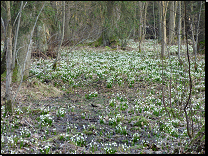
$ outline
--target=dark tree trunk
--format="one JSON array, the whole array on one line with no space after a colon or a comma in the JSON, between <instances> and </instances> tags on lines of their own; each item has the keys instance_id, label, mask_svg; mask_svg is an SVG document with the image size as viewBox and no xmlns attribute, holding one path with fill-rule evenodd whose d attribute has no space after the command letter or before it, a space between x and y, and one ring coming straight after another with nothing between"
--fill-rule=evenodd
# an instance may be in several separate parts
<instances>
[{"instance_id":1,"label":"dark tree trunk","mask_svg":"<svg viewBox=\"0 0 208 156\"><path fill-rule=\"evenodd\" d=\"M107 1L107 7L106 18L104 27L102 35L103 39L103 46L109 46L110 44L110 38L112 33L111 32L112 19L113 9L114 2L112 1Z\"/></svg>"},{"instance_id":2,"label":"dark tree trunk","mask_svg":"<svg viewBox=\"0 0 208 156\"><path fill-rule=\"evenodd\" d=\"M7 47L6 49L7 45L5 40L4 44L3 55L2 53L3 57L2 55L1 66L1 74L3 74L6 70L6 53Z\"/></svg>"}]
</instances>

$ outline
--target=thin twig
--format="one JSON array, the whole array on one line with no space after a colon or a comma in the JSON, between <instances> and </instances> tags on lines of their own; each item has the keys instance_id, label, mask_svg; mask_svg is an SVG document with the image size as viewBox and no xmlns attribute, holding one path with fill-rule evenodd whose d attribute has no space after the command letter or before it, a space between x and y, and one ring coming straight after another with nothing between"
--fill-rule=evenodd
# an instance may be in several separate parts
<instances>
[{"instance_id":1,"label":"thin twig","mask_svg":"<svg viewBox=\"0 0 208 156\"><path fill-rule=\"evenodd\" d=\"M171 119L171 117L169 111L167 110L164 98L164 88L163 84L164 80L163 71L163 56L162 58L162 102L165 108L165 109L168 114L170 119Z\"/></svg>"},{"instance_id":2,"label":"thin twig","mask_svg":"<svg viewBox=\"0 0 208 156\"><path fill-rule=\"evenodd\" d=\"M28 125L34 129L36 129L26 120L24 121L26 121Z\"/></svg>"}]
</instances>

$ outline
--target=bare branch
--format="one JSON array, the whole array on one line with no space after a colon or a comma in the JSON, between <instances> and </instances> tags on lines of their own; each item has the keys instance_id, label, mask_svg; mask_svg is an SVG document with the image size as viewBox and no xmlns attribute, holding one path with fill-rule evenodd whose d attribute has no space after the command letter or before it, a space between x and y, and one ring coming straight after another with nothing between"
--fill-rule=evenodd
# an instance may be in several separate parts
<instances>
[{"instance_id":1,"label":"bare branch","mask_svg":"<svg viewBox=\"0 0 208 156\"><path fill-rule=\"evenodd\" d=\"M16 93L13 99L11 100L14 101L17 95L17 93L18 93L22 83L23 79L23 78L25 67L26 62L28 55L32 42L33 33L38 19L40 14L42 11L44 7L46 2L45 1L37 17L33 28L31 32L30 38L30 42L28 46L28 49L24 63L22 71L20 84Z\"/></svg>"}]
</instances>

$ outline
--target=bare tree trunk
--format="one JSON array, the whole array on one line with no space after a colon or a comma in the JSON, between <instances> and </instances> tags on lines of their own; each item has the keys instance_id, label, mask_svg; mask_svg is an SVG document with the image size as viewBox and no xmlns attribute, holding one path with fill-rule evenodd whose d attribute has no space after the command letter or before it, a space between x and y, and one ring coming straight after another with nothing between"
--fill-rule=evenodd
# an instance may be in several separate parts
<instances>
[{"instance_id":1,"label":"bare tree trunk","mask_svg":"<svg viewBox=\"0 0 208 156\"><path fill-rule=\"evenodd\" d=\"M62 1L62 11L63 15L62 22L62 35L61 40L59 46L57 50L57 56L53 64L53 69L55 70L57 65L57 61L60 59L60 55L61 51L60 51L64 36L64 32L65 20L65 1Z\"/></svg>"},{"instance_id":2,"label":"bare tree trunk","mask_svg":"<svg viewBox=\"0 0 208 156\"><path fill-rule=\"evenodd\" d=\"M193 23L194 23L194 15L192 15L191 18L192 19L188 21L191 22L190 25L192 36L192 43L194 44L192 44L194 55L195 53L195 60L196 58L196 49L197 51L196 47L197 49L196 44L195 37L196 33L195 35L195 29L196 29ZM191 8L191 12L193 12L193 3L190 8ZM196 63L196 60L195 61Z\"/></svg>"},{"instance_id":3,"label":"bare tree trunk","mask_svg":"<svg viewBox=\"0 0 208 156\"><path fill-rule=\"evenodd\" d=\"M155 2L153 0L153 11L154 23L154 39L156 39L156 35L155 22L155 18L154 5Z\"/></svg>"},{"instance_id":4,"label":"bare tree trunk","mask_svg":"<svg viewBox=\"0 0 208 156\"><path fill-rule=\"evenodd\" d=\"M65 21L66 19L65 26L65 38L66 40L70 40L70 34L71 36L70 30L70 26L69 28L70 24L69 23L71 14L70 11L70 3L68 0L66 3L67 8L66 9L66 17Z\"/></svg>"},{"instance_id":5,"label":"bare tree trunk","mask_svg":"<svg viewBox=\"0 0 208 156\"><path fill-rule=\"evenodd\" d=\"M190 67L189 50L188 52L188 39L187 35L188 37L187 32L188 32L187 30L187 26L186 27L186 39L187 51L187 55L189 66L189 83L190 89L189 96L186 103L184 107L184 111L186 116L187 128L187 133L189 137L190 138L194 137L190 134L189 127L189 121L186 109L189 104L189 102L191 97L192 87L192 83ZM187 20L186 11L186 2L184 2L185 10L185 20L186 26L187 24Z\"/></svg>"},{"instance_id":6,"label":"bare tree trunk","mask_svg":"<svg viewBox=\"0 0 208 156\"><path fill-rule=\"evenodd\" d=\"M168 1L161 1L162 9L161 7L162 13L162 31L163 29L162 34L162 42L161 55L162 59L165 55L166 47L165 49L166 45L166 39L167 41L166 36L166 15L168 3Z\"/></svg>"},{"instance_id":7,"label":"bare tree trunk","mask_svg":"<svg viewBox=\"0 0 208 156\"><path fill-rule=\"evenodd\" d=\"M12 65L12 69L14 69L15 65L15 60L16 56L15 58L16 54L16 50L18 35L20 22L22 10L23 5L23 1L21 1L21 4L19 13L19 17L17 27L15 38L14 45L13 56Z\"/></svg>"},{"instance_id":8,"label":"bare tree trunk","mask_svg":"<svg viewBox=\"0 0 208 156\"><path fill-rule=\"evenodd\" d=\"M21 85L23 81L23 77L28 75L24 75L27 74L29 75L29 70L28 70L30 66L31 52L32 43L32 39L36 24L40 14L42 11L44 7L46 2L45 1L37 17L34 25L30 35L26 36L26 35L24 36L23 34L23 39L26 39L20 42L23 43L24 46L28 48L27 49L26 53L21 53L25 56L23 58L21 55L21 59L23 59L20 61L23 61L22 65L20 66L18 70L19 70L18 76L20 76L20 84L16 93L12 101L14 101L16 97L18 92L19 92ZM28 45L24 43L27 42L27 36L29 39L28 38L29 42L28 46L25 45Z\"/></svg>"},{"instance_id":9,"label":"bare tree trunk","mask_svg":"<svg viewBox=\"0 0 208 156\"><path fill-rule=\"evenodd\" d=\"M135 6L134 10L135 8L134 17L134 25L133 34L133 38L135 38L136 34L136 27L135 29L136 25L136 17L137 19L136 14L137 11L136 10L136 5L137 3L135 1Z\"/></svg>"},{"instance_id":10,"label":"bare tree trunk","mask_svg":"<svg viewBox=\"0 0 208 156\"><path fill-rule=\"evenodd\" d=\"M183 20L183 44L185 44L186 43L186 39L185 36L186 36L185 29L186 29L186 22L185 22L185 18L184 18L184 20ZM185 17L185 11L183 11L183 17ZM183 7L182 7L182 2L181 2L181 8L183 8L185 6L183 5ZM183 1L183 4L186 3ZM184 9L183 9L184 10Z\"/></svg>"},{"instance_id":11,"label":"bare tree trunk","mask_svg":"<svg viewBox=\"0 0 208 156\"><path fill-rule=\"evenodd\" d=\"M197 48L198 40L198 36L199 32L198 34L199 26L199 24L201 12L202 3L201 1L200 9L197 22L197 28L194 27L194 15L192 15L191 26L192 37L193 47L193 51L195 55L195 69L197 69L196 62L196 56L198 49ZM193 4L191 7L191 13L193 10Z\"/></svg>"},{"instance_id":12,"label":"bare tree trunk","mask_svg":"<svg viewBox=\"0 0 208 156\"><path fill-rule=\"evenodd\" d=\"M143 2L139 1L139 15L140 19L139 22L140 20L139 33L139 40L142 41L142 34L143 20Z\"/></svg>"},{"instance_id":13,"label":"bare tree trunk","mask_svg":"<svg viewBox=\"0 0 208 156\"><path fill-rule=\"evenodd\" d=\"M32 51L31 46L28 52L28 45L30 41L29 40L30 36L25 34L24 34L20 37L19 38L19 43L17 44L19 44L18 48L19 46L17 53L17 81L19 82L21 81L22 73L24 77L25 78L29 76L29 71L28 69L30 68L31 62L30 63L31 55L31 49ZM23 69L24 65L26 70L23 71ZM26 56L27 56L27 60L25 61ZM31 31L31 28L30 29Z\"/></svg>"},{"instance_id":14,"label":"bare tree trunk","mask_svg":"<svg viewBox=\"0 0 208 156\"><path fill-rule=\"evenodd\" d=\"M44 23L43 23L37 26L37 40L38 38L37 43L37 48L40 52L44 52L42 53L46 54L46 52L48 49L48 47L46 35L46 27Z\"/></svg>"},{"instance_id":15,"label":"bare tree trunk","mask_svg":"<svg viewBox=\"0 0 208 156\"><path fill-rule=\"evenodd\" d=\"M162 102L167 113L168 113L170 120L171 118L169 111L167 109L165 102L164 89L164 84L163 86L164 82L164 73L163 75L164 71L163 73L164 69L164 62L162 57Z\"/></svg>"},{"instance_id":16,"label":"bare tree trunk","mask_svg":"<svg viewBox=\"0 0 208 156\"><path fill-rule=\"evenodd\" d=\"M1 62L1 74L3 74L6 70L6 58L7 44L7 40L6 36L7 32L6 31L6 27L5 30L4 35L5 33L4 45L3 52L1 52L1 59L2 57ZM3 22L3 19L2 20Z\"/></svg>"},{"instance_id":17,"label":"bare tree trunk","mask_svg":"<svg viewBox=\"0 0 208 156\"><path fill-rule=\"evenodd\" d=\"M139 1L139 14L140 18L139 22L140 20L139 31L139 36L138 34L139 38L138 36L139 42L139 51L141 51L141 48L142 38L143 40L142 35L142 30L144 26L143 21L143 11L144 7L143 2Z\"/></svg>"},{"instance_id":18,"label":"bare tree trunk","mask_svg":"<svg viewBox=\"0 0 208 156\"><path fill-rule=\"evenodd\" d=\"M62 4L62 11L63 15L62 24L62 35L58 50L57 59L60 59L60 51L64 36L64 32L65 22L65 1L63 1Z\"/></svg>"},{"instance_id":19,"label":"bare tree trunk","mask_svg":"<svg viewBox=\"0 0 208 156\"><path fill-rule=\"evenodd\" d=\"M25 33L21 34L21 32L19 36L18 34L18 46L17 44L18 49L14 57L18 56L17 57L16 61L17 65L17 76L16 74L17 81L21 83L22 79L23 76L24 80L26 78L29 76L29 71L31 64L31 60L32 42L32 38L31 38L30 34ZM34 30L31 29L35 29L31 27L33 26L29 26L29 32L31 31L32 34L31 35L33 35ZM23 7L24 8L25 4Z\"/></svg>"},{"instance_id":20,"label":"bare tree trunk","mask_svg":"<svg viewBox=\"0 0 208 156\"><path fill-rule=\"evenodd\" d=\"M179 7L178 10L179 8L179 12L178 23L178 58L180 61L180 53L181 39L181 1L178 2Z\"/></svg>"},{"instance_id":21,"label":"bare tree trunk","mask_svg":"<svg viewBox=\"0 0 208 156\"><path fill-rule=\"evenodd\" d=\"M158 14L159 18L158 16L159 31L158 41L161 42L162 34L162 15L161 11L162 13L162 8L159 0L158 2L158 12L159 16Z\"/></svg>"},{"instance_id":22,"label":"bare tree trunk","mask_svg":"<svg viewBox=\"0 0 208 156\"><path fill-rule=\"evenodd\" d=\"M175 6L174 6L176 2L175 1L171 1L170 4L171 5L170 8L170 14L169 29L169 42L167 42L171 45L172 44L175 31L175 14L176 16L175 11Z\"/></svg>"},{"instance_id":23,"label":"bare tree trunk","mask_svg":"<svg viewBox=\"0 0 208 156\"><path fill-rule=\"evenodd\" d=\"M112 35L112 29L111 31L113 21L112 14L113 16L114 1L107 1L106 4L107 9L106 13L104 17L105 17L102 33L103 46L109 46L110 44L110 39Z\"/></svg>"},{"instance_id":24,"label":"bare tree trunk","mask_svg":"<svg viewBox=\"0 0 208 156\"><path fill-rule=\"evenodd\" d=\"M77 8L78 4L77 6L78 2L79 1L75 1L75 10L73 18L73 25L72 34L73 42L76 43L76 39L75 34L76 34L75 30L77 26L76 25L78 24L77 19L78 19L77 14Z\"/></svg>"},{"instance_id":25,"label":"bare tree trunk","mask_svg":"<svg viewBox=\"0 0 208 156\"><path fill-rule=\"evenodd\" d=\"M143 24L143 28L142 41L145 40L146 30L146 16L148 4L147 0L146 2L142 2L144 3L144 17Z\"/></svg>"},{"instance_id":26,"label":"bare tree trunk","mask_svg":"<svg viewBox=\"0 0 208 156\"><path fill-rule=\"evenodd\" d=\"M7 71L6 78L6 98L5 113L11 114L13 113L12 96L12 86L11 88L12 76L13 73L12 68L12 37L11 39L12 31L11 17L10 6L10 1L6 1L5 4L6 4L7 20L8 25L7 30L7 34L6 36L7 40L7 44L6 61L6 67Z\"/></svg>"},{"instance_id":27,"label":"bare tree trunk","mask_svg":"<svg viewBox=\"0 0 208 156\"><path fill-rule=\"evenodd\" d=\"M195 71L197 67L196 66L196 54L198 51L197 47L198 43L198 40L199 36L198 38L199 34L199 27L201 12L202 6L202 2L201 0L200 7L200 8L198 20L197 23L198 21L197 25L196 34L196 41L195 50L196 48L195 55Z\"/></svg>"}]
</instances>

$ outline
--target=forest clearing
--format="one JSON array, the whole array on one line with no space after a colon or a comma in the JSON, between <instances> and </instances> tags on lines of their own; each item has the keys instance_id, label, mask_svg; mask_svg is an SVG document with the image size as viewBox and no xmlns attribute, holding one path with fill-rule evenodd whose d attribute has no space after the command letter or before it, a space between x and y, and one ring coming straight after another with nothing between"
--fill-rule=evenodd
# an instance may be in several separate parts
<instances>
[{"instance_id":1,"label":"forest clearing","mask_svg":"<svg viewBox=\"0 0 208 156\"><path fill-rule=\"evenodd\" d=\"M193 63L191 63L191 72L193 83L191 102L191 108L188 109L188 115L193 125L193 134L198 137L193 141L187 136L186 120L183 108L188 97L187 93L189 89L188 84L187 61L186 50L182 47L181 59L183 60L183 65L180 65L177 56L173 55L164 59L164 78L163 82L165 102L168 113L165 109L162 102L162 67L156 51L160 51L160 45L155 43L155 40L145 40L142 52L138 52L138 43L130 40L128 46L132 48L132 51L115 50L111 50L107 47L101 48L92 48L88 46L82 46L73 51L65 57L68 48L63 48L60 64L55 71L49 67L45 74L40 72L52 64L53 60L33 59L32 67L29 73L36 74L40 73L37 77L32 78L22 84L22 88L17 96L18 102L15 109L15 116L12 121L9 117L1 117L1 153L72 153L154 153L160 154L171 153L205 153L205 73L204 69L205 63L204 55L198 55L198 67L196 72ZM5 81L2 76L1 81L1 91L4 92L5 88ZM169 48L171 53L177 52L177 46L172 46ZM171 78L171 107L170 104L170 76ZM2 115L4 112L4 105L1 108ZM190 53L193 51L190 46ZM193 58L191 54L189 58Z\"/></svg>"},{"instance_id":2,"label":"forest clearing","mask_svg":"<svg viewBox=\"0 0 208 156\"><path fill-rule=\"evenodd\" d=\"M205 154L205 33L205 1L1 1L1 154Z\"/></svg>"}]
</instances>

